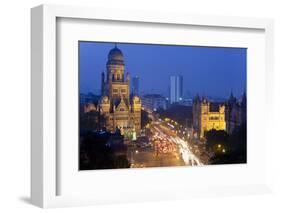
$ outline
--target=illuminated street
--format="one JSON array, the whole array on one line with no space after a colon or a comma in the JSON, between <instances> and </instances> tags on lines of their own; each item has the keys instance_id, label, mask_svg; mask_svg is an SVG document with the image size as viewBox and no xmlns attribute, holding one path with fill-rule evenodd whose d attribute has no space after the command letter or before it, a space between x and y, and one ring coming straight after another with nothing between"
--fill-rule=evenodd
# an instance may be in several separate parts
<instances>
[{"instance_id":1,"label":"illuminated street","mask_svg":"<svg viewBox=\"0 0 281 213\"><path fill-rule=\"evenodd\" d=\"M193 154L189 148L187 141L182 140L179 136L175 135L172 134L174 133L171 133L163 131L164 125L162 122L153 122L152 127L152 131L154 134L158 134L162 137L166 139L167 141L172 142L177 145L177 150L179 153L185 164L186 165L202 165L202 164L198 158ZM169 131L172 131L172 129L169 129Z\"/></svg>"},{"instance_id":2,"label":"illuminated street","mask_svg":"<svg viewBox=\"0 0 281 213\"><path fill-rule=\"evenodd\" d=\"M153 113L149 112L149 115L152 120L149 130L150 130L149 139L152 143L151 148L142 149L134 147L130 147L127 158L131 160L132 167L146 167L169 166L176 166L189 165L187 166L204 165L199 158L194 155L189 146L188 142L180 138L175 132L172 127L168 125L160 119L156 119L153 115Z\"/></svg>"}]
</instances>

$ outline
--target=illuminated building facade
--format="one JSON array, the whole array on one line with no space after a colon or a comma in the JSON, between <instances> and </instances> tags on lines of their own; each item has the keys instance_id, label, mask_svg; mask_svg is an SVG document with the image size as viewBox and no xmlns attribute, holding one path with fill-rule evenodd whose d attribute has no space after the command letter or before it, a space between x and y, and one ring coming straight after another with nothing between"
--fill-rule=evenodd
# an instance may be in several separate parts
<instances>
[{"instance_id":1,"label":"illuminated building facade","mask_svg":"<svg viewBox=\"0 0 281 213\"><path fill-rule=\"evenodd\" d=\"M114 132L116 128L120 129L121 133L122 134L129 137L133 135L139 135L141 127L141 100L138 96L134 96L130 97L130 77L128 71L125 76L124 69L125 67L123 54L119 48L115 47L109 51L106 67L106 73L102 72L101 86L101 90L102 96L99 102L99 106L100 114L104 116L106 121L106 125L105 126L109 131Z\"/></svg>"},{"instance_id":2,"label":"illuminated building facade","mask_svg":"<svg viewBox=\"0 0 281 213\"><path fill-rule=\"evenodd\" d=\"M193 127L195 131L199 134L200 138L204 137L206 132L213 129L218 130L226 130L225 111L225 104L213 103L209 102L206 98L201 98L197 95L193 101L192 112L193 110Z\"/></svg>"}]
</instances>

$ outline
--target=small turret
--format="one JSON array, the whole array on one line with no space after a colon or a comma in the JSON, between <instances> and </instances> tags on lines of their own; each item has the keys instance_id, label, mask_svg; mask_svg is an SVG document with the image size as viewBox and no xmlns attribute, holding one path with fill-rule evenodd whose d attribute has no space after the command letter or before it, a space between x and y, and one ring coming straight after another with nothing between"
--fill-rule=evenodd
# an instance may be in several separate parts
<instances>
[{"instance_id":1,"label":"small turret","mask_svg":"<svg viewBox=\"0 0 281 213\"><path fill-rule=\"evenodd\" d=\"M224 106L223 104L219 106L219 111L221 114L225 113L225 104Z\"/></svg>"},{"instance_id":2,"label":"small turret","mask_svg":"<svg viewBox=\"0 0 281 213\"><path fill-rule=\"evenodd\" d=\"M126 81L130 81L130 75L128 71L126 74Z\"/></svg>"},{"instance_id":3,"label":"small turret","mask_svg":"<svg viewBox=\"0 0 281 213\"><path fill-rule=\"evenodd\" d=\"M102 83L104 83L105 78L105 74L103 70L102 72L101 75L102 79L101 77Z\"/></svg>"},{"instance_id":4,"label":"small turret","mask_svg":"<svg viewBox=\"0 0 281 213\"><path fill-rule=\"evenodd\" d=\"M236 98L234 96L232 90L230 96L228 100L228 104L231 106L235 104L236 102Z\"/></svg>"},{"instance_id":5,"label":"small turret","mask_svg":"<svg viewBox=\"0 0 281 213\"><path fill-rule=\"evenodd\" d=\"M198 93L197 93L193 100L194 103L200 103L200 97Z\"/></svg>"},{"instance_id":6,"label":"small turret","mask_svg":"<svg viewBox=\"0 0 281 213\"><path fill-rule=\"evenodd\" d=\"M228 99L233 99L234 98L233 93L231 90L230 98Z\"/></svg>"},{"instance_id":7,"label":"small turret","mask_svg":"<svg viewBox=\"0 0 281 213\"><path fill-rule=\"evenodd\" d=\"M103 71L101 74L101 94L104 95L105 93L105 75Z\"/></svg>"},{"instance_id":8,"label":"small turret","mask_svg":"<svg viewBox=\"0 0 281 213\"><path fill-rule=\"evenodd\" d=\"M113 78L113 76L111 72L110 72L108 76L109 76L108 81L108 82L112 82Z\"/></svg>"}]
</instances>

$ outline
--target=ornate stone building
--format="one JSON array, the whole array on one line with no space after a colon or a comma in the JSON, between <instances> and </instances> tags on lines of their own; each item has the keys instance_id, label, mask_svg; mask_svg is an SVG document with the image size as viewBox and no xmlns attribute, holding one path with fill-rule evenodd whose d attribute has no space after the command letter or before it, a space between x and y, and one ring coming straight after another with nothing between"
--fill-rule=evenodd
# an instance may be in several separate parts
<instances>
[{"instance_id":1,"label":"ornate stone building","mask_svg":"<svg viewBox=\"0 0 281 213\"><path fill-rule=\"evenodd\" d=\"M201 98L197 95L193 101L192 111L193 117L193 127L195 132L197 132L201 139L206 134L204 133L212 129L219 130L226 130L225 111L225 105L223 104L217 103L213 103L209 102L206 98Z\"/></svg>"},{"instance_id":2,"label":"ornate stone building","mask_svg":"<svg viewBox=\"0 0 281 213\"><path fill-rule=\"evenodd\" d=\"M130 96L130 77L128 71L125 76L125 70L124 57L120 49L119 50L116 46L109 51L106 67L106 73L102 72L101 85L101 90L102 96L99 102L99 109L101 114L105 117L106 121L106 127L109 131L114 132L117 128L121 130L121 134L129 137L133 137L140 134L141 126L141 99L137 96Z\"/></svg>"},{"instance_id":3,"label":"ornate stone building","mask_svg":"<svg viewBox=\"0 0 281 213\"><path fill-rule=\"evenodd\" d=\"M232 93L231 94L227 102L226 103L226 130L230 135L234 130L235 128L241 125L246 122L246 93L244 92L242 96L241 100L236 100L238 99L234 97Z\"/></svg>"}]
</instances>

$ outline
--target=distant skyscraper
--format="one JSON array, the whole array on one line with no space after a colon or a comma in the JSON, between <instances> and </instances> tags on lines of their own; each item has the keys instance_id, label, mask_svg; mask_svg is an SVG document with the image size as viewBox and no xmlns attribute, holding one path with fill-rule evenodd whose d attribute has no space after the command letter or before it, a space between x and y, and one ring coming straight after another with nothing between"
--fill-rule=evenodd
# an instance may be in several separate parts
<instances>
[{"instance_id":1,"label":"distant skyscraper","mask_svg":"<svg viewBox=\"0 0 281 213\"><path fill-rule=\"evenodd\" d=\"M172 104L178 102L180 102L182 100L183 92L183 77L179 75L175 76L171 76L170 79L170 103Z\"/></svg>"},{"instance_id":2,"label":"distant skyscraper","mask_svg":"<svg viewBox=\"0 0 281 213\"><path fill-rule=\"evenodd\" d=\"M135 95L139 95L139 78L140 77L136 76L132 78L132 93Z\"/></svg>"}]
</instances>

